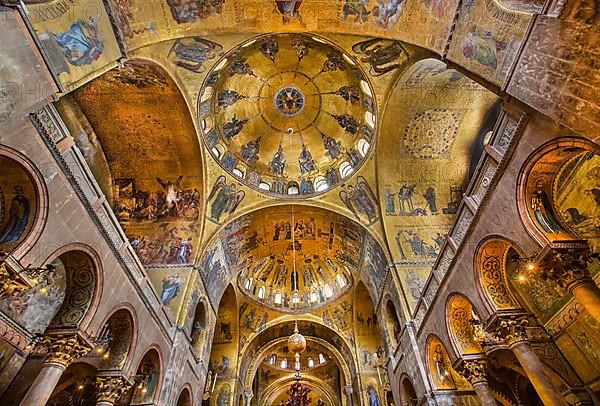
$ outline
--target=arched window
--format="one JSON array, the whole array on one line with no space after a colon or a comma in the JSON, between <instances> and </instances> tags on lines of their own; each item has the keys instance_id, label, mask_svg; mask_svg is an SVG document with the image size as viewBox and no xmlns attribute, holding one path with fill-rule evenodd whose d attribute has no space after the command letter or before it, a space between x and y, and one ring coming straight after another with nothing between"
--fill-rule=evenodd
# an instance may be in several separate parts
<instances>
[{"instance_id":1,"label":"arched window","mask_svg":"<svg viewBox=\"0 0 600 406\"><path fill-rule=\"evenodd\" d=\"M331 287L327 284L325 284L323 288L324 294L326 297L327 298L331 298L333 295L333 291Z\"/></svg>"},{"instance_id":2,"label":"arched window","mask_svg":"<svg viewBox=\"0 0 600 406\"><path fill-rule=\"evenodd\" d=\"M207 133L213 128L213 121L212 117L208 116L202 120L201 123L201 127L204 132Z\"/></svg>"},{"instance_id":3,"label":"arched window","mask_svg":"<svg viewBox=\"0 0 600 406\"><path fill-rule=\"evenodd\" d=\"M237 167L232 170L233 174L241 178L244 178L244 171L241 169Z\"/></svg>"},{"instance_id":4,"label":"arched window","mask_svg":"<svg viewBox=\"0 0 600 406\"><path fill-rule=\"evenodd\" d=\"M375 126L375 117L372 112L366 111L365 114L365 120L368 125L372 128L376 127Z\"/></svg>"},{"instance_id":5,"label":"arched window","mask_svg":"<svg viewBox=\"0 0 600 406\"><path fill-rule=\"evenodd\" d=\"M313 303L317 301L317 296L316 291L315 293L314 291L310 293L310 299L311 303Z\"/></svg>"},{"instance_id":6,"label":"arched window","mask_svg":"<svg viewBox=\"0 0 600 406\"><path fill-rule=\"evenodd\" d=\"M206 86L202 94L200 99L200 103L202 103L210 99L213 95L213 87L211 86Z\"/></svg>"},{"instance_id":7,"label":"arched window","mask_svg":"<svg viewBox=\"0 0 600 406\"><path fill-rule=\"evenodd\" d=\"M264 299L265 295L265 287L263 286L262 285L259 289L258 294L258 298L260 299Z\"/></svg>"},{"instance_id":8,"label":"arched window","mask_svg":"<svg viewBox=\"0 0 600 406\"><path fill-rule=\"evenodd\" d=\"M344 277L340 274L339 273L336 277L338 283L340 287L341 288L342 288L346 285L346 281Z\"/></svg>"},{"instance_id":9,"label":"arched window","mask_svg":"<svg viewBox=\"0 0 600 406\"><path fill-rule=\"evenodd\" d=\"M288 360L284 358L283 360L282 358L280 365L281 369L287 369L288 364Z\"/></svg>"},{"instance_id":10,"label":"arched window","mask_svg":"<svg viewBox=\"0 0 600 406\"><path fill-rule=\"evenodd\" d=\"M320 364L324 364L326 361L325 357L321 352L319 355L319 362Z\"/></svg>"},{"instance_id":11,"label":"arched window","mask_svg":"<svg viewBox=\"0 0 600 406\"><path fill-rule=\"evenodd\" d=\"M366 140L364 139L360 139L358 142L358 150L360 154L364 157L366 156L368 152L370 147L370 143Z\"/></svg>"},{"instance_id":12,"label":"arched window","mask_svg":"<svg viewBox=\"0 0 600 406\"><path fill-rule=\"evenodd\" d=\"M244 287L247 291L248 290L250 289L252 284L252 280L251 278L247 278L245 282Z\"/></svg>"},{"instance_id":13,"label":"arched window","mask_svg":"<svg viewBox=\"0 0 600 406\"><path fill-rule=\"evenodd\" d=\"M346 161L343 161L339 168L340 176L341 174L342 178L346 178L350 176L353 172L354 170L350 164Z\"/></svg>"},{"instance_id":14,"label":"arched window","mask_svg":"<svg viewBox=\"0 0 600 406\"><path fill-rule=\"evenodd\" d=\"M298 195L299 193L299 189L297 184L295 183L290 183L292 184L288 185L287 192L288 195Z\"/></svg>"},{"instance_id":15,"label":"arched window","mask_svg":"<svg viewBox=\"0 0 600 406\"><path fill-rule=\"evenodd\" d=\"M326 180L323 176L318 176L315 180L315 184L316 190L317 192L321 192L327 190L329 187Z\"/></svg>"},{"instance_id":16,"label":"arched window","mask_svg":"<svg viewBox=\"0 0 600 406\"><path fill-rule=\"evenodd\" d=\"M366 81L362 80L361 79L360 84L361 90L367 95L371 97L373 96L370 87Z\"/></svg>"},{"instance_id":17,"label":"arched window","mask_svg":"<svg viewBox=\"0 0 600 406\"><path fill-rule=\"evenodd\" d=\"M308 367L310 368L314 368L315 364L314 365L314 361L313 359L309 357L308 360Z\"/></svg>"},{"instance_id":18,"label":"arched window","mask_svg":"<svg viewBox=\"0 0 600 406\"><path fill-rule=\"evenodd\" d=\"M259 189L263 190L270 191L271 187L269 184L263 181L261 181L258 186L259 188Z\"/></svg>"},{"instance_id":19,"label":"arched window","mask_svg":"<svg viewBox=\"0 0 600 406\"><path fill-rule=\"evenodd\" d=\"M280 291L276 292L274 301L276 302L274 303L280 305L282 302L282 295Z\"/></svg>"}]
</instances>

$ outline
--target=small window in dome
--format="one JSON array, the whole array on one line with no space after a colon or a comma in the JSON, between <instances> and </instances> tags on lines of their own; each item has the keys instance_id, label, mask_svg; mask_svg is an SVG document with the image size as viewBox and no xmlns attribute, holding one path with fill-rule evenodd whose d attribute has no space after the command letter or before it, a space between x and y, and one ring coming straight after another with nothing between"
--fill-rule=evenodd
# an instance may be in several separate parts
<instances>
[{"instance_id":1,"label":"small window in dome","mask_svg":"<svg viewBox=\"0 0 600 406\"><path fill-rule=\"evenodd\" d=\"M201 121L201 127L204 132L208 133L213 127L213 121L212 117L208 116Z\"/></svg>"},{"instance_id":2,"label":"small window in dome","mask_svg":"<svg viewBox=\"0 0 600 406\"><path fill-rule=\"evenodd\" d=\"M211 86L207 86L204 90L202 94L200 99L200 103L202 103L206 101L212 97L213 95L213 89Z\"/></svg>"},{"instance_id":3,"label":"small window in dome","mask_svg":"<svg viewBox=\"0 0 600 406\"><path fill-rule=\"evenodd\" d=\"M265 295L265 287L263 286L262 285L259 289L258 294L258 298L260 299L264 299Z\"/></svg>"},{"instance_id":4,"label":"small window in dome","mask_svg":"<svg viewBox=\"0 0 600 406\"><path fill-rule=\"evenodd\" d=\"M311 303L315 303L317 300L317 295L314 291L310 293L310 299Z\"/></svg>"},{"instance_id":5,"label":"small window in dome","mask_svg":"<svg viewBox=\"0 0 600 406\"><path fill-rule=\"evenodd\" d=\"M252 282L251 278L247 278L244 286L246 290L249 290L251 286Z\"/></svg>"},{"instance_id":6,"label":"small window in dome","mask_svg":"<svg viewBox=\"0 0 600 406\"><path fill-rule=\"evenodd\" d=\"M319 362L320 364L324 364L326 361L325 357L321 352L319 355Z\"/></svg>"},{"instance_id":7,"label":"small window in dome","mask_svg":"<svg viewBox=\"0 0 600 406\"><path fill-rule=\"evenodd\" d=\"M351 166L347 161L344 161L340 166L339 170L340 174L343 178L347 178L348 177L352 174L354 170Z\"/></svg>"},{"instance_id":8,"label":"small window in dome","mask_svg":"<svg viewBox=\"0 0 600 406\"><path fill-rule=\"evenodd\" d=\"M268 191L271 189L271 186L267 183L263 181L264 182L260 182L258 186L259 188L260 189Z\"/></svg>"},{"instance_id":9,"label":"small window in dome","mask_svg":"<svg viewBox=\"0 0 600 406\"><path fill-rule=\"evenodd\" d=\"M345 53L344 52L343 57L349 64L350 64L354 66L357 64L350 58L350 56Z\"/></svg>"},{"instance_id":10,"label":"small window in dome","mask_svg":"<svg viewBox=\"0 0 600 406\"><path fill-rule=\"evenodd\" d=\"M329 187L326 180L323 176L318 176L315 181L316 191L321 192L327 190Z\"/></svg>"},{"instance_id":11,"label":"small window in dome","mask_svg":"<svg viewBox=\"0 0 600 406\"><path fill-rule=\"evenodd\" d=\"M360 139L358 142L358 149L360 154L364 157L366 156L370 147L370 143L366 140L364 139Z\"/></svg>"},{"instance_id":12,"label":"small window in dome","mask_svg":"<svg viewBox=\"0 0 600 406\"><path fill-rule=\"evenodd\" d=\"M340 274L339 273L336 277L338 283L340 287L341 288L342 288L346 285L346 281L344 277Z\"/></svg>"},{"instance_id":13,"label":"small window in dome","mask_svg":"<svg viewBox=\"0 0 600 406\"><path fill-rule=\"evenodd\" d=\"M222 69L228 61L228 59L227 58L223 58L219 63L213 70L216 72Z\"/></svg>"},{"instance_id":14,"label":"small window in dome","mask_svg":"<svg viewBox=\"0 0 600 406\"><path fill-rule=\"evenodd\" d=\"M216 158L220 159L222 155L221 156L221 152L217 149L219 148L213 147L211 150L213 154Z\"/></svg>"},{"instance_id":15,"label":"small window in dome","mask_svg":"<svg viewBox=\"0 0 600 406\"><path fill-rule=\"evenodd\" d=\"M270 357L269 362L272 366L273 365L275 364L277 360L277 356L276 354L272 354Z\"/></svg>"},{"instance_id":16,"label":"small window in dome","mask_svg":"<svg viewBox=\"0 0 600 406\"><path fill-rule=\"evenodd\" d=\"M276 292L274 302L275 300L275 304L281 305L282 301L282 296L281 292Z\"/></svg>"},{"instance_id":17,"label":"small window in dome","mask_svg":"<svg viewBox=\"0 0 600 406\"><path fill-rule=\"evenodd\" d=\"M331 287L327 284L325 284L323 289L325 297L327 298L331 298L333 295L333 291Z\"/></svg>"},{"instance_id":18,"label":"small window in dome","mask_svg":"<svg viewBox=\"0 0 600 406\"><path fill-rule=\"evenodd\" d=\"M233 174L241 178L244 178L244 172L239 168L237 167L232 170Z\"/></svg>"},{"instance_id":19,"label":"small window in dome","mask_svg":"<svg viewBox=\"0 0 600 406\"><path fill-rule=\"evenodd\" d=\"M290 195L298 195L299 193L299 189L297 185L298 184L293 183L289 185L287 189L287 194Z\"/></svg>"},{"instance_id":20,"label":"small window in dome","mask_svg":"<svg viewBox=\"0 0 600 406\"><path fill-rule=\"evenodd\" d=\"M309 357L308 360L308 367L310 368L314 368L315 364L314 365L314 361L313 359Z\"/></svg>"},{"instance_id":21,"label":"small window in dome","mask_svg":"<svg viewBox=\"0 0 600 406\"><path fill-rule=\"evenodd\" d=\"M281 369L287 369L288 363L287 359L282 359L280 365Z\"/></svg>"},{"instance_id":22,"label":"small window in dome","mask_svg":"<svg viewBox=\"0 0 600 406\"><path fill-rule=\"evenodd\" d=\"M367 82L363 80L360 81L360 86L364 93L371 97L373 96L370 88Z\"/></svg>"},{"instance_id":23,"label":"small window in dome","mask_svg":"<svg viewBox=\"0 0 600 406\"><path fill-rule=\"evenodd\" d=\"M366 111L365 114L365 120L368 125L372 128L376 127L375 126L375 118L374 114L368 111Z\"/></svg>"}]
</instances>

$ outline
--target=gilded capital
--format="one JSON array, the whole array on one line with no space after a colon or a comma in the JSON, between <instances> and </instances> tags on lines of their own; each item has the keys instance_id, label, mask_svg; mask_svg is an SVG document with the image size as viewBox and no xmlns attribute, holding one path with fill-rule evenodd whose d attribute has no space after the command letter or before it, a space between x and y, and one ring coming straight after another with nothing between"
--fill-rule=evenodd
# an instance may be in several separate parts
<instances>
[{"instance_id":1,"label":"gilded capital","mask_svg":"<svg viewBox=\"0 0 600 406\"><path fill-rule=\"evenodd\" d=\"M472 360L467 360L463 361L462 366L460 373L464 378L468 380L471 385L483 382L487 382L487 359L474 359Z\"/></svg>"},{"instance_id":2,"label":"gilded capital","mask_svg":"<svg viewBox=\"0 0 600 406\"><path fill-rule=\"evenodd\" d=\"M513 345L520 342L528 341L527 328L529 324L529 321L526 315L509 315L498 317L492 325L487 328L491 337L498 342L502 342L509 346Z\"/></svg>"},{"instance_id":3,"label":"gilded capital","mask_svg":"<svg viewBox=\"0 0 600 406\"><path fill-rule=\"evenodd\" d=\"M578 242L568 243L570 242L559 243L550 244L542 250L536 261L539 268L539 276L545 279L553 281L557 283L566 290L570 292L576 287L583 283L593 283L588 271L587 266L593 259L591 252L587 243Z\"/></svg>"},{"instance_id":4,"label":"gilded capital","mask_svg":"<svg viewBox=\"0 0 600 406\"><path fill-rule=\"evenodd\" d=\"M62 365L65 368L69 366L73 361L84 356L91 351L92 348L77 335L71 335L67 336L63 335L52 335L44 338L43 344L46 348L48 353L45 359L45 363L50 363Z\"/></svg>"},{"instance_id":5,"label":"gilded capital","mask_svg":"<svg viewBox=\"0 0 600 406\"><path fill-rule=\"evenodd\" d=\"M96 379L97 402L104 402L114 404L127 392L132 385L128 380L121 376L98 376Z\"/></svg>"}]
</instances>

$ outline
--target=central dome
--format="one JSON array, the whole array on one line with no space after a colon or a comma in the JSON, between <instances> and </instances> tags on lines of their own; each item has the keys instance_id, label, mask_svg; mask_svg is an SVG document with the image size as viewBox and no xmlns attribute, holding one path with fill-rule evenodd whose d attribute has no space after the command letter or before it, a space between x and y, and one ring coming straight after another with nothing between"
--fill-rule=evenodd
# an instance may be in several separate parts
<instances>
[{"instance_id":1,"label":"central dome","mask_svg":"<svg viewBox=\"0 0 600 406\"><path fill-rule=\"evenodd\" d=\"M352 57L328 42L318 37L301 34L274 34L253 39L242 44L223 57L208 75L200 94L199 115L203 138L212 155L224 169L247 185L263 193L274 195L297 196L314 195L329 190L347 179L362 165L371 149L376 121L373 93L364 73Z\"/></svg>"}]
</instances>

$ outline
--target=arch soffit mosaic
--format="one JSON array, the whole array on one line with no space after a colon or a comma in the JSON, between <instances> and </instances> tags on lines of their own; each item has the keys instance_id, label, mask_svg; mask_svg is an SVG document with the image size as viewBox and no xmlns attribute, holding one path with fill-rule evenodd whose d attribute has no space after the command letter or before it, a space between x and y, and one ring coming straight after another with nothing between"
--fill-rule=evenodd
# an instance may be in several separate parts
<instances>
[{"instance_id":1,"label":"arch soffit mosaic","mask_svg":"<svg viewBox=\"0 0 600 406\"><path fill-rule=\"evenodd\" d=\"M113 340L109 346L112 357L110 361L103 364L109 369L116 369L126 371L137 367L134 362L137 348L139 327L137 315L135 309L130 303L122 302L110 310L107 314L104 321L100 325L100 330L106 325L111 332ZM154 347L146 350L144 355L153 349L157 351L160 359L160 352ZM118 357L114 358L115 352L118 353Z\"/></svg>"},{"instance_id":2,"label":"arch soffit mosaic","mask_svg":"<svg viewBox=\"0 0 600 406\"><path fill-rule=\"evenodd\" d=\"M320 344L329 348L334 355L339 356L338 366L341 368L345 378L352 376L353 371L357 371L354 357L349 345L339 333L332 329L318 322L299 319L298 326L301 333L314 340ZM239 371L247 371L245 378L245 383L246 387L250 387L253 378L260 363L264 357L260 358L252 355L264 350L272 344L272 342L278 339L286 340L293 331L293 324L291 320L287 320L271 326L267 328L262 332L251 339L240 351L241 356L238 365ZM317 334L310 334L312 329Z\"/></svg>"},{"instance_id":3,"label":"arch soffit mosaic","mask_svg":"<svg viewBox=\"0 0 600 406\"><path fill-rule=\"evenodd\" d=\"M569 212L568 216L557 212L555 203L557 187L557 179L559 174L569 163L573 158L586 152L591 152L600 156L600 147L587 139L576 137L563 137L551 141L537 148L528 158L520 170L517 185L517 203L521 219L525 224L525 229L542 246L552 241L561 240L579 239L577 232L573 230L583 217L579 212Z\"/></svg>"},{"instance_id":4,"label":"arch soffit mosaic","mask_svg":"<svg viewBox=\"0 0 600 406\"><path fill-rule=\"evenodd\" d=\"M461 293L452 293L448 298L446 304L446 324L452 347L456 354L460 357L479 354L483 354L484 350L476 338L476 333L472 319L480 320L478 313L469 299Z\"/></svg>"},{"instance_id":5,"label":"arch soffit mosaic","mask_svg":"<svg viewBox=\"0 0 600 406\"><path fill-rule=\"evenodd\" d=\"M435 59L422 59L409 66L398 78L393 87L396 91L392 92L383 108L376 161L381 212L387 241L409 304L413 307L445 241L445 236L453 222L458 205L467 182L472 161L478 158L477 148L483 148L482 126L498 99L496 95ZM417 102L412 101L411 95L418 95ZM398 127L403 131L398 137ZM441 91L445 97L438 97Z\"/></svg>"},{"instance_id":6,"label":"arch soffit mosaic","mask_svg":"<svg viewBox=\"0 0 600 406\"><path fill-rule=\"evenodd\" d=\"M491 236L481 241L474 257L474 271L476 280L480 282L477 285L487 309L487 314L492 314L499 310L516 310L522 307L518 300L512 292L509 286L506 265L511 259L507 257L509 252L512 248L521 256L521 251L516 245L506 238L499 236Z\"/></svg>"},{"instance_id":7,"label":"arch soffit mosaic","mask_svg":"<svg viewBox=\"0 0 600 406\"><path fill-rule=\"evenodd\" d=\"M204 205L204 180L202 150L187 100L176 81L163 66L153 60L138 58L129 61L121 68L111 70L70 94L79 110L65 118L71 121L84 123L91 133L84 139L79 140L78 145L90 157L95 150L101 150L111 175L109 200L120 223L143 264L191 264L202 234ZM99 164L88 159L92 171ZM179 246L177 253L165 247ZM121 103L122 109L111 108L116 103Z\"/></svg>"},{"instance_id":8,"label":"arch soffit mosaic","mask_svg":"<svg viewBox=\"0 0 600 406\"><path fill-rule=\"evenodd\" d=\"M247 371L244 378L244 384L248 387L251 385L261 362L265 359L273 348L278 346L287 342L288 337L280 337L265 344L257 350L251 360L250 367ZM318 337L306 336L308 342L314 342L326 348L333 356L337 365L341 370L345 384L350 384L352 381L350 370L347 364L347 361L342 354L339 349L334 346L326 340Z\"/></svg>"},{"instance_id":9,"label":"arch soffit mosaic","mask_svg":"<svg viewBox=\"0 0 600 406\"><path fill-rule=\"evenodd\" d=\"M29 159L19 152L7 146L0 145L0 159L6 159L8 163L13 163L16 169L22 171L23 175L22 180L30 184L31 190L28 191L33 199L33 206L28 208L30 218L24 229L17 235L13 235L11 240L16 239L3 251L9 251L14 258L22 258L42 235L48 214L48 209L49 205L47 188L43 179L43 175L39 170ZM2 205L7 207L0 207L0 225L6 227L0 231L3 235L7 233L9 224L3 224L10 221L11 197L16 201L17 195L12 193L15 186L20 186L22 190L25 185L21 185L18 181L13 183L13 190L0 190L0 198L4 195Z\"/></svg>"},{"instance_id":10,"label":"arch soffit mosaic","mask_svg":"<svg viewBox=\"0 0 600 406\"><path fill-rule=\"evenodd\" d=\"M87 244L79 243L72 243L61 247L52 253L44 260L44 264L50 264L57 260L60 260L60 257L71 252L75 252L77 251L85 253L89 258L92 264L92 270L94 274L94 284L90 302L86 312L81 320L79 325L81 329L86 330L93 325L93 320L98 317L97 313L101 300L104 287L104 274L101 259L95 250Z\"/></svg>"}]
</instances>

